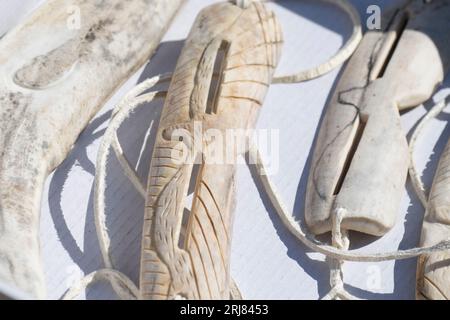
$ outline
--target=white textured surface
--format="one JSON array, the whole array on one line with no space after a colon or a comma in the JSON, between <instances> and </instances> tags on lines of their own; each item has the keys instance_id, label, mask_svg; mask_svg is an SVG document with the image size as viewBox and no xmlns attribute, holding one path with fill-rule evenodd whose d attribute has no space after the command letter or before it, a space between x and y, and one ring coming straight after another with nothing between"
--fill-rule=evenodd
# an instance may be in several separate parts
<instances>
[{"instance_id":1,"label":"white textured surface","mask_svg":"<svg viewBox=\"0 0 450 320\"><path fill-rule=\"evenodd\" d=\"M93 181L97 148L109 118L111 109L124 93L141 80L156 74L172 70L184 39L200 7L216 1L188 0L182 8L154 57L148 65L134 75L108 103L82 134L69 157L48 179L42 201L41 244L46 273L49 298L58 299L71 284L85 274L103 267L93 222ZM232 252L232 274L246 299L317 299L328 292L328 269L321 255L310 252L290 235L282 225L267 200L254 183L247 166L241 165L238 172L238 196L235 217ZM338 70L322 78L302 84L272 86L260 116L257 128L280 130L280 169L273 179L289 208L293 209L296 216L303 217L303 204L311 149L324 106L339 74ZM283 0L271 5L282 23L285 40L283 56L276 74L283 74L317 65L335 52L350 35L351 27L346 16L333 6L310 0ZM112 238L113 256L119 270L128 275L136 282L138 278L141 223L143 215L143 201L124 176L117 161L112 157L108 165L107 222ZM351 293L364 299L413 299L414 295L416 260L372 264L348 262L345 266L345 280ZM361 235L353 237L354 247L373 252L410 248L418 244L423 210L408 183L396 227L384 237L378 239ZM138 165L138 170L143 179L147 174L151 152L148 145L141 150L141 145L146 141L147 129L159 115L161 104L157 103L142 108L125 123L118 134L129 159ZM415 156L419 169L425 168L424 178L426 185L430 185L439 155L446 143L450 128L447 123L448 117L445 112L426 129ZM0 4L0 36L38 4L40 0L17 1L3 0ZM109 299L115 297L108 285L95 284L81 298L96 299ZM403 115L404 128L407 133L431 105L427 104ZM365 20L367 5L374 4L394 6L397 1L353 0ZM442 97L448 90L437 95Z\"/></svg>"}]
</instances>

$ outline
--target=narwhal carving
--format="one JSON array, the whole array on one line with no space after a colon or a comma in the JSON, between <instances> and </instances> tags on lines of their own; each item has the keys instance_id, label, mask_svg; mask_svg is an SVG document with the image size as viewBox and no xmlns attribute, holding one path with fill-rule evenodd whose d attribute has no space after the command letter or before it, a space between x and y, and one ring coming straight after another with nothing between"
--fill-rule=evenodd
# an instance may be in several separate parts
<instances>
[{"instance_id":1,"label":"narwhal carving","mask_svg":"<svg viewBox=\"0 0 450 320\"><path fill-rule=\"evenodd\" d=\"M212 129L224 137L227 130L240 130L253 128L280 56L282 39L281 30L275 15L262 4L254 2L245 9L228 2L209 6L200 12L192 28L178 61L169 89L161 117L149 173L142 247L140 288L142 299L171 299L176 298L199 299L229 299L231 283L229 268L232 223L233 219L235 166L237 153L232 156L231 162L213 162L208 152L201 152L194 148L196 124L201 126L200 135ZM203 150L224 150L217 139L199 142ZM179 147L185 146L190 159L197 159L198 165L177 160ZM186 200L191 185L193 192L192 205L186 208ZM182 146L176 131L184 132Z\"/></svg>"}]
</instances>

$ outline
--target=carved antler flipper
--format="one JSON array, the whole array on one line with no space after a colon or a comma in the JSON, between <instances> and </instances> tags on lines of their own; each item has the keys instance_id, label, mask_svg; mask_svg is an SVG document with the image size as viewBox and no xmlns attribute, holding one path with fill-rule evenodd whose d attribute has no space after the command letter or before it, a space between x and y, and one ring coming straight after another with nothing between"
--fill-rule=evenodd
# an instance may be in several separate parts
<instances>
[{"instance_id":1,"label":"carved antler flipper","mask_svg":"<svg viewBox=\"0 0 450 320\"><path fill-rule=\"evenodd\" d=\"M347 66L329 106L321 127L310 172L306 200L306 221L313 233L320 234L331 230L333 213L338 209L344 209L346 213L341 225L343 229L381 236L393 227L404 189L409 163L409 153L406 138L400 124L399 110L419 105L429 99L448 71L450 58L448 24L450 14L448 0L437 0L430 3L416 0L393 16L386 32L372 31L368 32Z\"/></svg>"},{"instance_id":2,"label":"carved antler flipper","mask_svg":"<svg viewBox=\"0 0 450 320\"><path fill-rule=\"evenodd\" d=\"M425 215L423 225L421 241L421 246L428 246L435 245L440 242L450 239L450 143L448 143L441 157L436 173L430 194L428 204ZM418 259L417 278L417 299L430 299L434 300L439 299L450 299L450 252L440 252L422 256Z\"/></svg>"},{"instance_id":3,"label":"carved antler flipper","mask_svg":"<svg viewBox=\"0 0 450 320\"><path fill-rule=\"evenodd\" d=\"M143 233L140 286L142 297L146 299L167 299L181 297L191 299L229 299L231 286L229 270L230 242L233 214L235 162L238 155L234 154L226 163L212 163L212 150L225 151L221 140L198 141L197 132L201 136L212 128L225 138L225 131L231 129L247 129L253 127L279 58L282 39L280 27L273 13L260 3L252 3L246 10L230 3L220 3L208 7L200 12L186 41L170 85L160 122L148 180L148 192ZM187 147L190 159L199 159L199 166L184 162L180 164L178 150ZM186 210L185 204L191 182L195 187L192 206ZM173 138L177 131L185 132L183 142ZM199 143L204 153L196 147Z\"/></svg>"},{"instance_id":4,"label":"carved antler flipper","mask_svg":"<svg viewBox=\"0 0 450 320\"><path fill-rule=\"evenodd\" d=\"M33 297L45 298L44 276L41 265L38 234L40 203L43 184L48 174L65 158L79 134L102 105L123 82L146 61L159 42L172 17L182 0L133 0L124 2L120 0L102 1L74 0L68 1L48 0L21 25L8 33L0 42L0 273L0 280L16 286ZM80 16L71 18L79 9Z\"/></svg>"}]
</instances>

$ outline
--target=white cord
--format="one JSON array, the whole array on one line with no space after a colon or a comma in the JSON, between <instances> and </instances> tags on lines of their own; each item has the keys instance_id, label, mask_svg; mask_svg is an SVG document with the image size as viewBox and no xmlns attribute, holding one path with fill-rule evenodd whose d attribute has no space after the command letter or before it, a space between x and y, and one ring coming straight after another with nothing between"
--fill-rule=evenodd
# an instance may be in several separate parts
<instances>
[{"instance_id":1,"label":"white cord","mask_svg":"<svg viewBox=\"0 0 450 320\"><path fill-rule=\"evenodd\" d=\"M63 295L62 300L74 300L83 291L90 285L98 281L108 281L112 284L115 283L114 289L119 298L123 300L136 300L140 295L139 290L134 284L127 276L116 270L110 269L100 269L89 274L79 281L76 285L72 287Z\"/></svg>"},{"instance_id":2,"label":"white cord","mask_svg":"<svg viewBox=\"0 0 450 320\"><path fill-rule=\"evenodd\" d=\"M272 83L276 84L283 83L298 83L318 78L330 72L348 60L357 48L362 38L362 28L359 14L353 6L346 0L320 0L322 1L334 4L345 12L350 18L353 25L353 29L351 37L337 53L326 62L311 69L299 72L291 75L277 76L274 77Z\"/></svg>"},{"instance_id":3,"label":"white cord","mask_svg":"<svg viewBox=\"0 0 450 320\"><path fill-rule=\"evenodd\" d=\"M344 261L337 259L327 257L328 262L330 271L330 286L331 288L329 292L322 300L333 300L337 299L352 300L357 299L347 292L344 287L343 270L342 271ZM346 209L338 208L335 213L332 217L333 228L332 229L332 244L339 249L348 250L350 243L347 230L342 230L341 225L342 221L347 213Z\"/></svg>"},{"instance_id":4,"label":"white cord","mask_svg":"<svg viewBox=\"0 0 450 320\"><path fill-rule=\"evenodd\" d=\"M348 60L357 48L362 38L362 27L359 14L352 4L347 0L320 0L335 5L344 11L350 18L353 25L353 29L351 37L349 39L339 51L326 62L313 68L288 75L278 76L275 75L272 80L272 84L284 84L304 82L318 78L330 72ZM249 7L252 1L267 2L276 1L274 0L234 0L234 3L241 8L245 9Z\"/></svg>"},{"instance_id":5,"label":"white cord","mask_svg":"<svg viewBox=\"0 0 450 320\"><path fill-rule=\"evenodd\" d=\"M333 244L335 247L326 245L321 243L310 233L301 228L302 223L294 219L293 215L289 213L277 192L272 182L266 173L265 165L257 148L252 143L249 153L250 159L249 163L254 163L259 173L256 175L276 212L285 226L295 237L312 250L324 254L329 259L330 269L330 277L331 291L326 295L324 299L357 299L344 290L342 272L342 261L369 262L378 262L390 260L402 260L436 252L441 252L450 250L450 241L444 241L434 246L406 250L402 250L386 253L374 253L370 254L358 253L348 250L348 238L345 231L340 230L340 225L345 213L342 209L338 210L333 217Z\"/></svg>"},{"instance_id":6,"label":"white cord","mask_svg":"<svg viewBox=\"0 0 450 320\"><path fill-rule=\"evenodd\" d=\"M424 208L428 207L427 206L427 200L428 196L419 174L416 168L414 160L414 153L417 143L419 136L428 123L444 110L450 102L450 96L441 101L431 108L427 113L421 120L414 131L410 141L409 149L410 153L410 159L409 174L413 188Z\"/></svg>"},{"instance_id":7,"label":"white cord","mask_svg":"<svg viewBox=\"0 0 450 320\"><path fill-rule=\"evenodd\" d=\"M289 212L278 194L274 185L266 173L265 165L259 152L252 143L249 154L251 158L249 162L255 164L259 172L258 179L271 202L276 212L284 224L296 238L312 250L323 254L331 258L348 261L361 262L379 262L391 260L400 260L412 258L419 256L423 254L446 251L450 249L450 241L444 241L434 246L397 251L385 253L374 253L368 254L356 252L349 250L342 250L332 246L326 245L315 239L315 235L303 230L302 221L296 221L293 216Z\"/></svg>"},{"instance_id":8,"label":"white cord","mask_svg":"<svg viewBox=\"0 0 450 320\"><path fill-rule=\"evenodd\" d=\"M124 155L117 136L117 131L121 125L137 107L145 103L150 103L156 98L165 97L166 93L157 91L143 94L142 93L159 83L169 80L172 75L168 74L154 77L141 83L131 90L121 101L113 111L110 123L105 133L97 155L96 171L94 187L94 215L96 230L100 248L105 266L105 268L94 272L86 276L76 285L70 289L63 297L63 299L74 299L85 289L94 282L101 280L106 280L110 282L117 295L122 299L140 299L139 290L129 278L115 269L114 268L110 252L110 240L106 224L105 210L106 172L106 167L110 150L110 147L112 147L126 175L144 199L146 194L145 188L139 179Z\"/></svg>"}]
</instances>

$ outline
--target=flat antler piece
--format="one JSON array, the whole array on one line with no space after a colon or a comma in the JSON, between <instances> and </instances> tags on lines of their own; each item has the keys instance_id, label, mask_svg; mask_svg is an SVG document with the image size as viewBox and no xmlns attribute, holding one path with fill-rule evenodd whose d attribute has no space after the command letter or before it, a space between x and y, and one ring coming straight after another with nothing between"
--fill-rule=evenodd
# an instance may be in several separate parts
<instances>
[{"instance_id":1,"label":"flat antler piece","mask_svg":"<svg viewBox=\"0 0 450 320\"><path fill-rule=\"evenodd\" d=\"M214 149L224 153L224 148L217 136L225 137L228 131L253 128L280 55L282 38L280 27L275 16L262 4L253 2L246 10L230 3L219 3L203 9L196 19L178 61L169 89L161 117L149 174L142 247L140 287L143 299L170 299L177 298L200 299L230 299L230 278L229 265L234 196L235 165L237 153L232 155L231 162L211 161L210 153L192 150L192 145L200 145L205 152ZM190 163L176 163L180 141L172 136L181 128L186 134L181 145L188 146L191 159L201 159L198 167ZM214 133L215 139L197 141L196 130L201 134ZM186 208L186 199L190 191L190 184L194 188L192 206ZM200 123L202 128L196 129Z\"/></svg>"},{"instance_id":2,"label":"flat antler piece","mask_svg":"<svg viewBox=\"0 0 450 320\"><path fill-rule=\"evenodd\" d=\"M22 24L7 34L0 42L0 271L0 280L15 286L34 297L45 298L44 274L42 270L38 236L40 203L44 181L50 172L63 161L80 133L103 104L122 83L147 60L158 44L171 19L182 0L137 0L123 1L119 0L103 1L73 0L68 1L48 0Z\"/></svg>"},{"instance_id":3,"label":"flat antler piece","mask_svg":"<svg viewBox=\"0 0 450 320\"><path fill-rule=\"evenodd\" d=\"M419 105L430 98L436 87L440 84L449 68L450 50L450 36L448 32L450 17L450 0L434 0L429 3L416 0L396 12L385 32L370 31L364 37L359 47L347 65L328 108L319 133L310 172L306 202L306 222L313 233L320 234L331 230L333 213L338 209L345 209L346 214L342 222L342 228L379 236L384 234L394 226L403 191L409 163L409 153L405 135L401 127L399 111Z\"/></svg>"}]
</instances>

